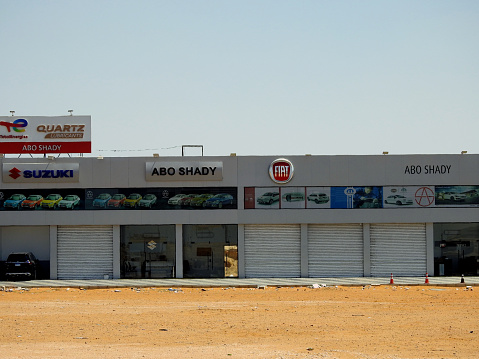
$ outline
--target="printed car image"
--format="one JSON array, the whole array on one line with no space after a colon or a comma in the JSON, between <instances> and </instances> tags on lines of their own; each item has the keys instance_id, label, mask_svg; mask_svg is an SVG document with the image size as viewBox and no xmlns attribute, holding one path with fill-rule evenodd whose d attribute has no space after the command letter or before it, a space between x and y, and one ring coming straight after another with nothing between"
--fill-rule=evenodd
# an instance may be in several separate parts
<instances>
[{"instance_id":1,"label":"printed car image","mask_svg":"<svg viewBox=\"0 0 479 359\"><path fill-rule=\"evenodd\" d=\"M142 197L140 194L136 193L132 193L125 199L124 204L125 207L136 208L139 202L142 198Z\"/></svg>"},{"instance_id":2,"label":"printed car image","mask_svg":"<svg viewBox=\"0 0 479 359\"><path fill-rule=\"evenodd\" d=\"M203 202L203 207L206 207L221 208L226 205L230 204L234 204L234 199L232 195L228 194L218 194Z\"/></svg>"},{"instance_id":3,"label":"printed car image","mask_svg":"<svg viewBox=\"0 0 479 359\"><path fill-rule=\"evenodd\" d=\"M385 203L389 204L404 205L408 205L413 204L413 203L412 199L406 197L401 195L390 195L385 199Z\"/></svg>"},{"instance_id":4,"label":"printed car image","mask_svg":"<svg viewBox=\"0 0 479 359\"><path fill-rule=\"evenodd\" d=\"M439 195L441 196L443 200L459 201L463 201L466 199L466 195L461 193L451 192L445 192Z\"/></svg>"},{"instance_id":5,"label":"printed car image","mask_svg":"<svg viewBox=\"0 0 479 359\"><path fill-rule=\"evenodd\" d=\"M157 200L157 198L155 195L151 194L146 194L138 203L139 207L152 208L152 206L156 204Z\"/></svg>"},{"instance_id":6,"label":"printed car image","mask_svg":"<svg viewBox=\"0 0 479 359\"><path fill-rule=\"evenodd\" d=\"M291 193L285 193L282 197L282 199L288 202L300 201L304 201L305 197L304 198L304 193L298 192L293 192Z\"/></svg>"},{"instance_id":7,"label":"printed car image","mask_svg":"<svg viewBox=\"0 0 479 359\"><path fill-rule=\"evenodd\" d=\"M46 197L45 197L41 204L42 208L47 208L54 209L58 207L59 202L63 199L61 195L59 194L50 194Z\"/></svg>"},{"instance_id":8,"label":"printed car image","mask_svg":"<svg viewBox=\"0 0 479 359\"><path fill-rule=\"evenodd\" d=\"M126 199L126 196L123 194L115 194L107 203L107 205L108 207L121 208L123 205Z\"/></svg>"},{"instance_id":9,"label":"printed car image","mask_svg":"<svg viewBox=\"0 0 479 359\"><path fill-rule=\"evenodd\" d=\"M11 208L20 209L21 206L23 202L26 198L23 194L14 194L8 198L4 203L4 208Z\"/></svg>"},{"instance_id":10,"label":"printed car image","mask_svg":"<svg viewBox=\"0 0 479 359\"><path fill-rule=\"evenodd\" d=\"M73 209L80 204L80 197L76 195L67 195L66 197L61 200L58 204L58 207L61 208L69 209Z\"/></svg>"},{"instance_id":11,"label":"printed car image","mask_svg":"<svg viewBox=\"0 0 479 359\"><path fill-rule=\"evenodd\" d=\"M22 203L22 207L25 208L36 209L40 207L43 200L43 197L40 195L29 195Z\"/></svg>"},{"instance_id":12,"label":"printed car image","mask_svg":"<svg viewBox=\"0 0 479 359\"><path fill-rule=\"evenodd\" d=\"M328 195L324 193L312 193L308 195L307 200L309 201L313 201L317 204L330 202L328 201L330 200Z\"/></svg>"},{"instance_id":13,"label":"printed car image","mask_svg":"<svg viewBox=\"0 0 479 359\"><path fill-rule=\"evenodd\" d=\"M177 194L169 199L168 202L169 205L179 205L181 200L182 199L188 196L189 195L183 194Z\"/></svg>"},{"instance_id":14,"label":"printed car image","mask_svg":"<svg viewBox=\"0 0 479 359\"><path fill-rule=\"evenodd\" d=\"M201 194L190 200L190 206L197 207L201 207L206 200L213 197L213 194Z\"/></svg>"},{"instance_id":15,"label":"printed car image","mask_svg":"<svg viewBox=\"0 0 479 359\"><path fill-rule=\"evenodd\" d=\"M108 201L113 197L108 193L103 193L99 195L93 200L93 207L95 207L106 208Z\"/></svg>"},{"instance_id":16,"label":"printed car image","mask_svg":"<svg viewBox=\"0 0 479 359\"><path fill-rule=\"evenodd\" d=\"M279 201L279 192L267 192L257 198L257 203L262 204L266 204L270 205L274 203L275 202Z\"/></svg>"},{"instance_id":17,"label":"printed car image","mask_svg":"<svg viewBox=\"0 0 479 359\"><path fill-rule=\"evenodd\" d=\"M199 195L195 194L188 194L187 196L180 199L179 204L180 205L182 206L186 206L190 205L192 199L196 198Z\"/></svg>"}]
</instances>

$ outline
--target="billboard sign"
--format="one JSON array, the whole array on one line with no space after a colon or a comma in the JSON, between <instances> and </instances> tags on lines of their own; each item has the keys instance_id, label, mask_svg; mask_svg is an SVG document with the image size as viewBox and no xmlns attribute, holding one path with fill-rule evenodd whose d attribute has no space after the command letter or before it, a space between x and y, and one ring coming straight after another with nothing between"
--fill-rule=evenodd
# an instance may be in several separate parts
<instances>
[{"instance_id":1,"label":"billboard sign","mask_svg":"<svg viewBox=\"0 0 479 359\"><path fill-rule=\"evenodd\" d=\"M58 153L91 153L91 116L58 116L54 117L40 116L26 116L22 117L12 116L0 116L0 153L7 154L35 154Z\"/></svg>"}]
</instances>

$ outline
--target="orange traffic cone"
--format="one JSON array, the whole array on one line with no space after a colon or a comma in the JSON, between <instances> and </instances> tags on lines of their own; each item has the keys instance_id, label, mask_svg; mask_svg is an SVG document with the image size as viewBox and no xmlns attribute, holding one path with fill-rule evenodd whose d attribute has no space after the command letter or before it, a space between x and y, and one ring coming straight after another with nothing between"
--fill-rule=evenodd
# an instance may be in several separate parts
<instances>
[{"instance_id":1,"label":"orange traffic cone","mask_svg":"<svg viewBox=\"0 0 479 359\"><path fill-rule=\"evenodd\" d=\"M390 283L390 284L394 284L393 275L391 272Z\"/></svg>"},{"instance_id":2,"label":"orange traffic cone","mask_svg":"<svg viewBox=\"0 0 479 359\"><path fill-rule=\"evenodd\" d=\"M429 284L429 282L428 273L426 272L425 284Z\"/></svg>"}]
</instances>

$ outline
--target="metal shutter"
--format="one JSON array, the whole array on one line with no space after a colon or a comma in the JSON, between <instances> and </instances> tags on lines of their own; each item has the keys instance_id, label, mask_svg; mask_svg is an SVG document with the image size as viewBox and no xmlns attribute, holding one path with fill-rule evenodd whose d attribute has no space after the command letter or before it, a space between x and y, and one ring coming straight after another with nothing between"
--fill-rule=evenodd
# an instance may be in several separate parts
<instances>
[{"instance_id":1,"label":"metal shutter","mask_svg":"<svg viewBox=\"0 0 479 359\"><path fill-rule=\"evenodd\" d=\"M344 277L348 276L353 277L363 276L364 272L363 251L363 230L361 224L350 224L346 225L308 225L308 271L309 277Z\"/></svg>"},{"instance_id":2,"label":"metal shutter","mask_svg":"<svg viewBox=\"0 0 479 359\"><path fill-rule=\"evenodd\" d=\"M103 279L107 274L110 279L113 277L113 226L58 226L57 233L57 261L58 279Z\"/></svg>"},{"instance_id":3,"label":"metal shutter","mask_svg":"<svg viewBox=\"0 0 479 359\"><path fill-rule=\"evenodd\" d=\"M300 277L301 271L301 234L300 225L245 225L244 233L245 237L245 276L248 278L263 277L280 278L291 278Z\"/></svg>"},{"instance_id":4,"label":"metal shutter","mask_svg":"<svg viewBox=\"0 0 479 359\"><path fill-rule=\"evenodd\" d=\"M389 276L390 274L408 276L415 276L424 275L426 271L426 228L425 224L373 224L370 226L371 246L371 276Z\"/></svg>"}]
</instances>

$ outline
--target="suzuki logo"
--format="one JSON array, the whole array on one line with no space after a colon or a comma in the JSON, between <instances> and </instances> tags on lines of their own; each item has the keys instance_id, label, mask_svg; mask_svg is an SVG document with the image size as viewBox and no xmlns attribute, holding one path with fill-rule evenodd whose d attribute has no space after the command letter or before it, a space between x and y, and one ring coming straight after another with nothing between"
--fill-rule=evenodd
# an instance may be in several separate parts
<instances>
[{"instance_id":1,"label":"suzuki logo","mask_svg":"<svg viewBox=\"0 0 479 359\"><path fill-rule=\"evenodd\" d=\"M21 171L15 167L9 171L10 173L10 175L9 176L14 179L16 179L21 176L20 175Z\"/></svg>"},{"instance_id":2,"label":"suzuki logo","mask_svg":"<svg viewBox=\"0 0 479 359\"><path fill-rule=\"evenodd\" d=\"M269 173L270 177L274 182L282 184L289 182L292 178L294 173L294 168L292 164L289 160L280 158L272 162L269 168Z\"/></svg>"}]
</instances>

